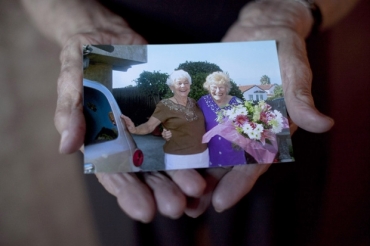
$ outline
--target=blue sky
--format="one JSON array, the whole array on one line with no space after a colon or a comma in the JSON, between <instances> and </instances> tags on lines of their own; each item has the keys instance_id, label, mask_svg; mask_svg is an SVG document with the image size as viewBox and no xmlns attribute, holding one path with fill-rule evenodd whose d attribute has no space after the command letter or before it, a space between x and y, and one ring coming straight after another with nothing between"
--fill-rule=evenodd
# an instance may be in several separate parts
<instances>
[{"instance_id":1,"label":"blue sky","mask_svg":"<svg viewBox=\"0 0 370 246\"><path fill-rule=\"evenodd\" d=\"M186 61L199 62L197 61L214 63L220 67L223 71L228 73L230 77L237 85L260 84L260 78L264 75L270 77L271 83L281 84L281 78L275 41L255 41L251 42L218 43L198 44L170 45L147 45L148 55L148 63L133 66L125 72L113 71L113 88L124 87L128 85L137 85L132 81L138 78L143 71L150 71L148 72L158 71L170 74L178 65Z\"/></svg>"}]
</instances>

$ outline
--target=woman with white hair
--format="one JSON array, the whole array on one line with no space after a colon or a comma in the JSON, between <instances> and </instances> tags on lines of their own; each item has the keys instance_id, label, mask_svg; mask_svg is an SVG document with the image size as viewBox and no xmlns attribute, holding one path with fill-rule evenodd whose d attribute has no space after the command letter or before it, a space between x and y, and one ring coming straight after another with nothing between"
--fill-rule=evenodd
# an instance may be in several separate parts
<instances>
[{"instance_id":1,"label":"woman with white hair","mask_svg":"<svg viewBox=\"0 0 370 246\"><path fill-rule=\"evenodd\" d=\"M229 76L222 72L214 72L207 76L203 87L210 93L198 99L198 105L202 110L205 120L206 133L218 124L217 120L217 113L222 109L227 109L232 106L242 103L242 100L234 96L229 95L231 84ZM234 145L223 137L216 135L208 142L208 146L210 158L210 167L231 166L243 164L247 163L244 150L238 146ZM172 133L171 131L164 130L162 135L167 141L171 139Z\"/></svg>"},{"instance_id":2,"label":"woman with white hair","mask_svg":"<svg viewBox=\"0 0 370 246\"><path fill-rule=\"evenodd\" d=\"M167 80L167 84L173 93L173 97L161 100L157 105L154 112L147 122L136 127L130 118L123 115L120 117L124 120L129 131L133 134L145 135L153 131L158 125L162 123L163 127L171 131L172 137L170 141L166 141L163 147L165 154L165 170L191 168L200 168L209 166L209 155L207 145L202 143L202 137L205 132L205 128L204 117L202 112L194 99L188 97L192 81L190 75L186 72L182 70L177 70L172 73Z\"/></svg>"}]
</instances>

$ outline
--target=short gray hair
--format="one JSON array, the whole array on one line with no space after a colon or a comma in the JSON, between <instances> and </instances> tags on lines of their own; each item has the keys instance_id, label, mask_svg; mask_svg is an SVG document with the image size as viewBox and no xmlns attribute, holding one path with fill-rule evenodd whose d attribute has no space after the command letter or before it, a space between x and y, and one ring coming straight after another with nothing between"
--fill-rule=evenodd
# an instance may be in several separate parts
<instances>
[{"instance_id":1,"label":"short gray hair","mask_svg":"<svg viewBox=\"0 0 370 246\"><path fill-rule=\"evenodd\" d=\"M191 84L192 84L192 81L190 76L189 73L183 70L177 70L173 72L172 72L170 76L168 78L166 82L166 83L168 86L172 86L175 82L184 78Z\"/></svg>"}]
</instances>

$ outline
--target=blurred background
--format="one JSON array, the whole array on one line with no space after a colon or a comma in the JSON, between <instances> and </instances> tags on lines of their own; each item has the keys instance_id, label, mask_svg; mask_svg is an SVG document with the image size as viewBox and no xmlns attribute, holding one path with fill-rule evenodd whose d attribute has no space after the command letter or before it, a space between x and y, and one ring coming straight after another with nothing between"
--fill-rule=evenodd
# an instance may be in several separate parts
<instances>
[{"instance_id":1,"label":"blurred background","mask_svg":"<svg viewBox=\"0 0 370 246\"><path fill-rule=\"evenodd\" d=\"M114 197L105 192L93 175L83 175L81 154L65 155L58 154L59 136L54 127L53 119L56 102L56 82L59 71L59 47L42 37L33 26L17 1L0 0L0 158L0 245L240 245L350 245L370 245L370 112L369 108L370 80L370 1L362 1L350 15L329 31L308 40L309 55L314 75L313 92L317 108L335 119L336 124L330 132L323 134L311 134L299 129L293 138L295 163L274 166L259 180L251 193L233 209L220 215L210 211L196 220L184 217L172 222L158 215L154 222L146 225L134 222L121 212ZM235 230L237 223L243 223Z\"/></svg>"},{"instance_id":2,"label":"blurred background","mask_svg":"<svg viewBox=\"0 0 370 246\"><path fill-rule=\"evenodd\" d=\"M54 127L53 118L56 102L56 82L59 72L59 47L44 39L33 26L17 1L8 1L0 0L0 7L0 117L0 154L1 158L0 171L0 245L95 245L95 230L82 173L81 158L78 154L67 156L58 154L58 147L59 135Z\"/></svg>"}]
</instances>

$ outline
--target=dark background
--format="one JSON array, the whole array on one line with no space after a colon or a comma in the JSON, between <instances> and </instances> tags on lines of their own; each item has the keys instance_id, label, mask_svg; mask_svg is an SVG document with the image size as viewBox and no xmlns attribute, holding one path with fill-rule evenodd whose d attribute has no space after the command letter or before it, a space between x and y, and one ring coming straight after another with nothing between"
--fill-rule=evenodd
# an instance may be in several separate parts
<instances>
[{"instance_id":1,"label":"dark background","mask_svg":"<svg viewBox=\"0 0 370 246\"><path fill-rule=\"evenodd\" d=\"M57 152L59 137L52 124L56 98L56 81L59 71L59 48L42 37L31 24L16 2L0 1L0 99L0 133L1 139L0 156L2 161L0 165L0 245L192 245L370 245L370 150L370 112L369 107L370 83L370 31L370 1L362 1L351 14L332 29L308 41L308 49L314 76L313 92L318 109L336 119L336 124L330 132L323 134L314 134L299 130L293 137L296 162L292 164L275 165L262 177L249 195L233 209L219 215L211 210L196 220L185 217L174 221L158 216L153 223L146 225L135 223L120 211L114 198L101 188L94 176L83 176L81 155L60 156Z\"/></svg>"}]
</instances>

